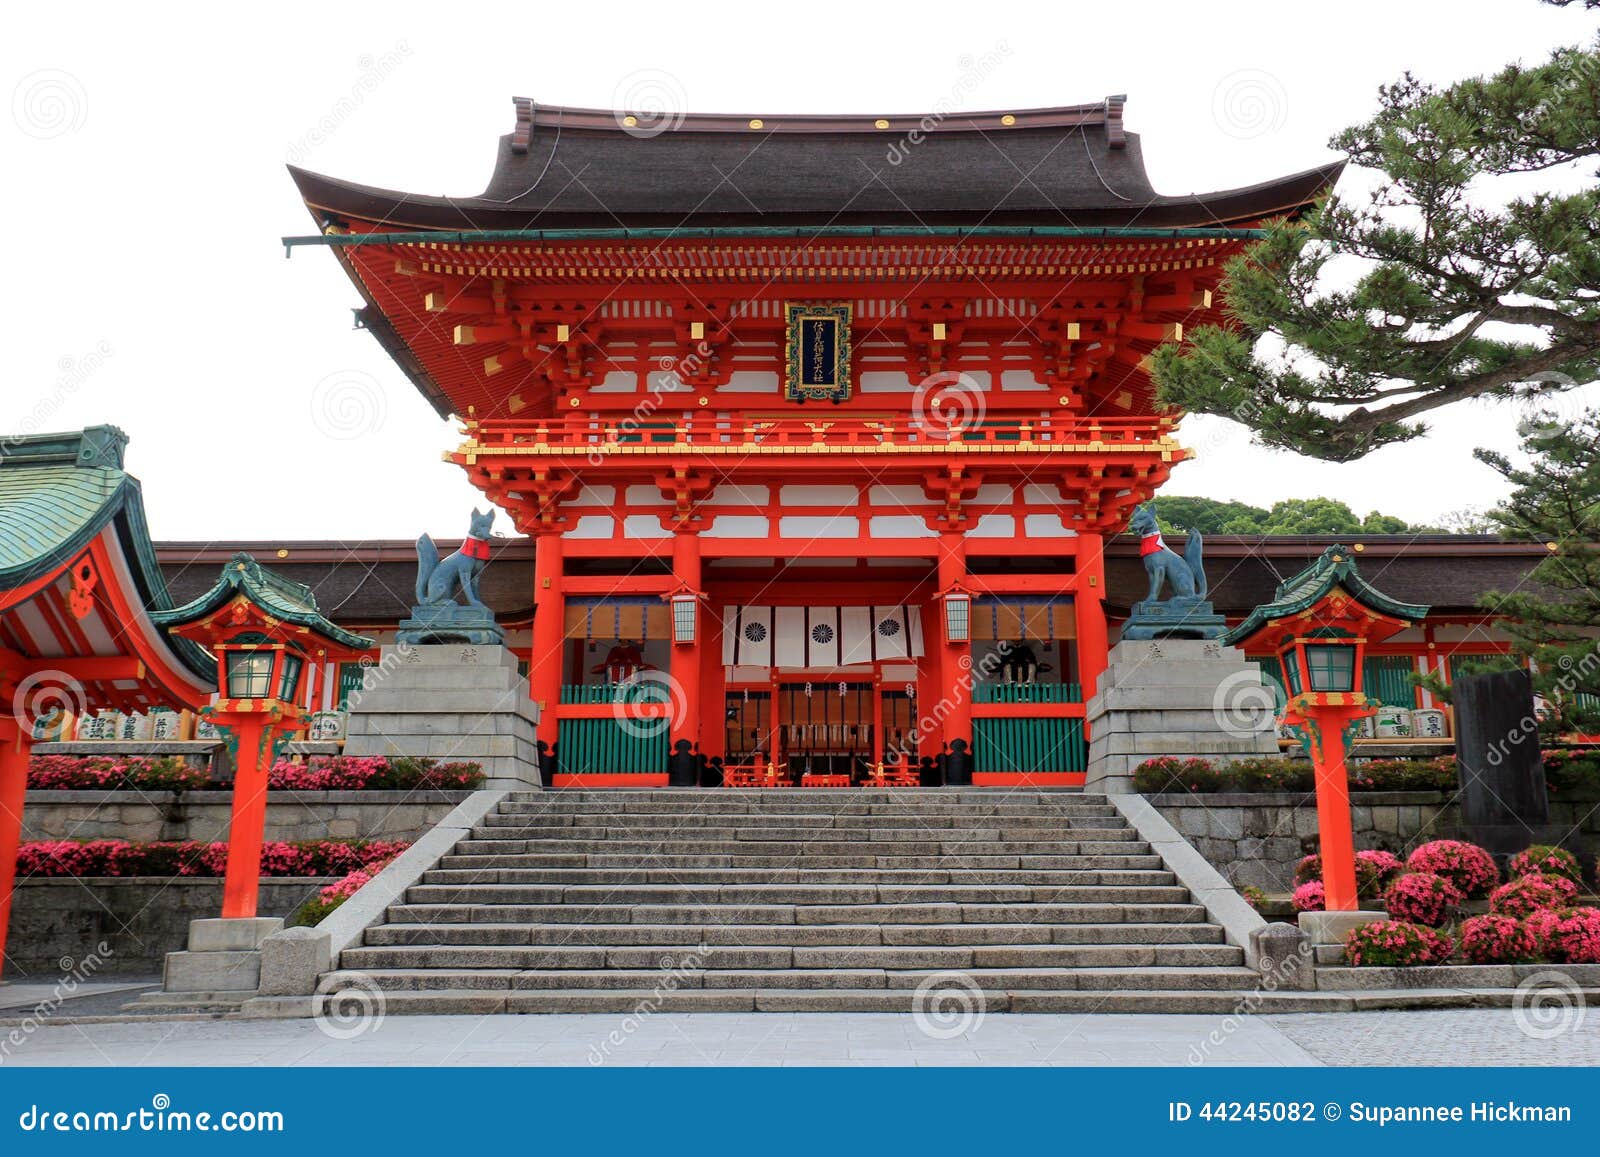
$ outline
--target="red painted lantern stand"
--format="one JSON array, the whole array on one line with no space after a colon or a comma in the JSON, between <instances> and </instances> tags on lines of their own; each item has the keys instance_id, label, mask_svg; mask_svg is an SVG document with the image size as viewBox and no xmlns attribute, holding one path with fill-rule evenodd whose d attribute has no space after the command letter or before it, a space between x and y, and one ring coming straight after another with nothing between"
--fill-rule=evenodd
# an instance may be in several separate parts
<instances>
[{"instance_id":1,"label":"red painted lantern stand","mask_svg":"<svg viewBox=\"0 0 1600 1157\"><path fill-rule=\"evenodd\" d=\"M230 729L237 738L229 840L221 915L225 918L254 918L257 913L261 857L265 826L268 782L274 745L279 736L302 729L309 713L294 704L276 699L220 699L204 713L215 725Z\"/></svg>"},{"instance_id":2,"label":"red painted lantern stand","mask_svg":"<svg viewBox=\"0 0 1600 1157\"><path fill-rule=\"evenodd\" d=\"M1340 586L1335 586L1305 610L1271 621L1247 640L1251 650L1268 645L1280 658L1288 700L1282 721L1304 730L1313 767L1317 804L1319 846L1327 911L1359 910L1347 765L1348 746L1356 724L1377 709L1362 691L1365 650L1368 641L1381 641L1410 625L1408 621L1372 609Z\"/></svg>"},{"instance_id":3,"label":"red painted lantern stand","mask_svg":"<svg viewBox=\"0 0 1600 1157\"><path fill-rule=\"evenodd\" d=\"M202 717L236 736L234 781L222 913L223 918L256 917L269 776L274 748L280 737L303 729L310 715L305 704L320 698L323 677L333 664L357 658L360 653L341 646L320 631L278 619L242 594L202 618L173 627L171 632L197 641L212 651L218 659L218 699L201 711Z\"/></svg>"},{"instance_id":4,"label":"red painted lantern stand","mask_svg":"<svg viewBox=\"0 0 1600 1157\"><path fill-rule=\"evenodd\" d=\"M1347 765L1347 733L1357 721L1374 713L1376 708L1361 694L1334 695L1306 693L1291 700L1284 714L1285 723L1302 727L1309 739L1317 806L1319 845L1326 911L1356 911L1358 907L1355 860Z\"/></svg>"}]
</instances>

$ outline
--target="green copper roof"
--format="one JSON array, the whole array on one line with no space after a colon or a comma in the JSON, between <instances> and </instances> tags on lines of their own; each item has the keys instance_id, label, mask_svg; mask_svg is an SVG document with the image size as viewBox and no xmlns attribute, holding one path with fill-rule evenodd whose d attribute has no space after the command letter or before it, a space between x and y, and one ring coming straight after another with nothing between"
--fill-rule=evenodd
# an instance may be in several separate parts
<instances>
[{"instance_id":1,"label":"green copper roof","mask_svg":"<svg viewBox=\"0 0 1600 1157\"><path fill-rule=\"evenodd\" d=\"M321 615L310 588L286 578L264 567L249 553L239 552L224 566L217 583L208 591L181 607L151 615L158 624L171 628L202 619L241 594L270 616L314 631L351 650L367 650L374 646L374 640L344 630Z\"/></svg>"},{"instance_id":2,"label":"green copper roof","mask_svg":"<svg viewBox=\"0 0 1600 1157\"><path fill-rule=\"evenodd\" d=\"M1336 543L1327 548L1318 559L1305 569L1279 584L1273 601L1256 607L1247 618L1223 636L1224 642L1230 645L1239 644L1273 621L1304 613L1336 587L1341 587L1363 606L1391 617L1413 622L1425 618L1430 608L1426 605L1403 603L1376 589L1359 574L1353 549Z\"/></svg>"},{"instance_id":3,"label":"green copper roof","mask_svg":"<svg viewBox=\"0 0 1600 1157\"><path fill-rule=\"evenodd\" d=\"M14 589L66 566L109 525L114 526L137 588L128 594L153 613L173 605L148 532L138 480L122 471L127 435L108 424L72 432L0 438L0 589ZM215 662L194 642L174 638L167 640L187 668L207 680L214 676Z\"/></svg>"},{"instance_id":4,"label":"green copper roof","mask_svg":"<svg viewBox=\"0 0 1600 1157\"><path fill-rule=\"evenodd\" d=\"M137 483L122 471L122 450L127 437L114 427L98 427L78 433L22 437L0 443L0 587L17 587L69 563L137 492Z\"/></svg>"}]
</instances>

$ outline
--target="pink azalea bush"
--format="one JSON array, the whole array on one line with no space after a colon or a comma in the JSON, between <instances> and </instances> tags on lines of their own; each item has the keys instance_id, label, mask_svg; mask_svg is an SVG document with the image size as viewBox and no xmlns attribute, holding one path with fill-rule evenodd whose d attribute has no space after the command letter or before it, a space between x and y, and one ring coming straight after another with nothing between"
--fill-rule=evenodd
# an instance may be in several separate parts
<instances>
[{"instance_id":1,"label":"pink azalea bush","mask_svg":"<svg viewBox=\"0 0 1600 1157\"><path fill-rule=\"evenodd\" d=\"M1357 967L1372 966L1403 967L1438 963L1449 958L1454 949L1454 944L1450 937L1425 926L1396 920L1374 922L1351 930L1345 938L1345 955L1348 962Z\"/></svg>"},{"instance_id":2,"label":"pink azalea bush","mask_svg":"<svg viewBox=\"0 0 1600 1157\"><path fill-rule=\"evenodd\" d=\"M369 863L355 870L336 882L322 887L316 897L306 902L295 914L294 923L307 926L315 925L340 906L381 872L395 857L389 857Z\"/></svg>"},{"instance_id":3,"label":"pink azalea bush","mask_svg":"<svg viewBox=\"0 0 1600 1157\"><path fill-rule=\"evenodd\" d=\"M279 761L269 770L269 790L327 791L332 790L469 790L481 786L485 778L481 764L461 761L449 762L418 758L356 757L315 757L303 763Z\"/></svg>"},{"instance_id":4,"label":"pink azalea bush","mask_svg":"<svg viewBox=\"0 0 1600 1157\"><path fill-rule=\"evenodd\" d=\"M1404 871L1404 863L1392 853L1381 850L1363 850L1354 854L1358 896L1379 896L1386 886ZM1313 854L1302 858L1296 866L1295 879L1298 884L1322 879L1321 855Z\"/></svg>"},{"instance_id":5,"label":"pink azalea bush","mask_svg":"<svg viewBox=\"0 0 1600 1157\"><path fill-rule=\"evenodd\" d=\"M1539 958L1556 963L1600 963L1600 908L1585 907L1565 910L1542 909L1533 913L1523 922L1532 939Z\"/></svg>"},{"instance_id":6,"label":"pink azalea bush","mask_svg":"<svg viewBox=\"0 0 1600 1157\"><path fill-rule=\"evenodd\" d=\"M1541 909L1560 910L1572 904L1577 894L1577 885L1567 877L1551 875L1527 875L1518 878L1494 890L1490 897L1490 908L1493 913L1519 918L1526 917Z\"/></svg>"},{"instance_id":7,"label":"pink azalea bush","mask_svg":"<svg viewBox=\"0 0 1600 1157\"><path fill-rule=\"evenodd\" d=\"M1408 857L1406 865L1412 872L1433 874L1447 878L1468 899L1483 898L1499 882L1499 873L1492 857L1482 848L1464 841L1450 840L1436 840L1418 846Z\"/></svg>"},{"instance_id":8,"label":"pink azalea bush","mask_svg":"<svg viewBox=\"0 0 1600 1157\"><path fill-rule=\"evenodd\" d=\"M1501 964L1530 962L1537 959L1539 954L1534 934L1524 923L1509 915L1490 914L1473 917L1463 922L1460 929L1460 946L1463 955L1473 964Z\"/></svg>"},{"instance_id":9,"label":"pink azalea bush","mask_svg":"<svg viewBox=\"0 0 1600 1157\"><path fill-rule=\"evenodd\" d=\"M315 757L306 762L278 761L269 769L268 790L324 791L329 790L472 790L481 786L485 777L480 763L463 761L447 762L424 758L351 757ZM178 791L231 790L231 782L212 780L206 767L190 765L174 757L85 756L50 755L31 758L27 785L33 789Z\"/></svg>"},{"instance_id":10,"label":"pink azalea bush","mask_svg":"<svg viewBox=\"0 0 1600 1157\"><path fill-rule=\"evenodd\" d=\"M1564 877L1576 884L1582 884L1583 878L1580 863L1572 853L1561 848L1547 845L1534 845L1512 857L1509 863L1509 871L1512 878L1539 875Z\"/></svg>"},{"instance_id":11,"label":"pink azalea bush","mask_svg":"<svg viewBox=\"0 0 1600 1157\"><path fill-rule=\"evenodd\" d=\"M1434 873L1415 871L1401 876L1390 885L1384 896L1385 907L1390 915L1397 920L1438 928L1448 921L1464 898L1458 887L1448 878Z\"/></svg>"},{"instance_id":12,"label":"pink azalea bush","mask_svg":"<svg viewBox=\"0 0 1600 1157\"><path fill-rule=\"evenodd\" d=\"M1559 914L1559 920L1547 931L1547 941L1553 958L1570 963L1600 964L1600 908L1584 907L1569 910Z\"/></svg>"},{"instance_id":13,"label":"pink azalea bush","mask_svg":"<svg viewBox=\"0 0 1600 1157\"><path fill-rule=\"evenodd\" d=\"M121 840L49 840L21 844L17 854L18 877L219 877L225 874L228 846L225 842L173 841L138 843ZM271 841L262 845L261 876L338 876L389 860L410 846L407 842L387 840L355 841L320 840L295 843Z\"/></svg>"},{"instance_id":14,"label":"pink azalea bush","mask_svg":"<svg viewBox=\"0 0 1600 1157\"><path fill-rule=\"evenodd\" d=\"M1293 892L1292 903L1296 911L1325 911L1325 891L1323 883L1319 880L1312 880L1298 886Z\"/></svg>"},{"instance_id":15,"label":"pink azalea bush","mask_svg":"<svg viewBox=\"0 0 1600 1157\"><path fill-rule=\"evenodd\" d=\"M38 755L29 760L27 787L41 790L200 790L209 786L209 773L204 766L192 766L174 757Z\"/></svg>"}]
</instances>

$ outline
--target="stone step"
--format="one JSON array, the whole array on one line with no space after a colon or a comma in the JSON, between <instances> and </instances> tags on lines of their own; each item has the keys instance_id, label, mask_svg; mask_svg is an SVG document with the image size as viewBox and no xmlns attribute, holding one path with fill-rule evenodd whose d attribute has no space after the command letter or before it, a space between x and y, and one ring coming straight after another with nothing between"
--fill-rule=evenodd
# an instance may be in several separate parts
<instances>
[{"instance_id":1,"label":"stone step","mask_svg":"<svg viewBox=\"0 0 1600 1157\"><path fill-rule=\"evenodd\" d=\"M1182 903L1190 898L1187 890L1179 886L1052 886L964 884L907 885L779 884L709 884L549 885L480 883L465 885L416 885L407 890L406 901L415 904L569 904L600 906L725 904L730 905L790 904L795 905L850 905L983 902L1023 904Z\"/></svg>"},{"instance_id":2,"label":"stone step","mask_svg":"<svg viewBox=\"0 0 1600 1157\"><path fill-rule=\"evenodd\" d=\"M519 821L515 824L498 824L491 821L473 827L471 839L539 840L554 843L566 841L587 843L616 841L660 845L690 839L695 841L782 842L811 841L836 843L923 842L978 844L1002 843L1113 842L1137 840L1137 835L1130 827L1053 825L1035 828L955 827L835 827L828 824L767 826L715 826L699 822L678 827L612 826L576 827L530 825L521 817L497 817Z\"/></svg>"},{"instance_id":3,"label":"stone step","mask_svg":"<svg viewBox=\"0 0 1600 1157\"><path fill-rule=\"evenodd\" d=\"M393 991L386 993L385 1013L396 1015L463 1015L581 1013L636 1013L642 1008L665 1012L916 1012L928 1002L913 988L660 988L656 977L638 977L640 988L549 989ZM1034 990L1000 987L985 990L981 1001L984 1013L1021 1012L1089 1013L1094 1012L1237 1014L1247 1001L1251 1010L1283 1013L1350 1008L1348 994L1252 992L1254 973L1232 977L1233 988L1223 986L1205 990L1148 987ZM327 998L330 1016L369 1014L370 997L359 990L350 995L333 994ZM1407 1007L1406 993L1381 1002L1384 1006Z\"/></svg>"},{"instance_id":4,"label":"stone step","mask_svg":"<svg viewBox=\"0 0 1600 1157\"><path fill-rule=\"evenodd\" d=\"M789 842L682 839L667 841L500 839L477 836L460 841L454 849L454 854L610 854L642 858L662 854L692 855L761 854L770 856L829 855L904 855L927 856L968 855L977 852L995 855L1151 855L1150 844L1139 840L1097 841L1064 840L1045 842L1015 841L885 841L824 839Z\"/></svg>"},{"instance_id":5,"label":"stone step","mask_svg":"<svg viewBox=\"0 0 1600 1157\"><path fill-rule=\"evenodd\" d=\"M566 801L557 794L543 799L501 802L498 814L594 817L684 815L802 815L823 814L850 817L915 817L924 815L962 817L1006 816L1011 817L1059 816L1115 818L1118 813L1112 805L1074 802L1042 806L1029 804L936 802L925 806L899 803L851 803L832 797L816 800L789 800L774 807L765 807L747 800L724 800L704 792L690 808L678 802L619 801L609 808L599 802L583 803Z\"/></svg>"},{"instance_id":6,"label":"stone step","mask_svg":"<svg viewBox=\"0 0 1600 1157\"><path fill-rule=\"evenodd\" d=\"M708 970L840 969L923 970L1044 969L1214 968L1243 967L1242 949L1226 945L853 945L799 946L752 943L740 945L417 945L398 947L357 947L343 951L340 968L367 971L387 969L455 970L650 969L696 973Z\"/></svg>"},{"instance_id":7,"label":"stone step","mask_svg":"<svg viewBox=\"0 0 1600 1157\"><path fill-rule=\"evenodd\" d=\"M781 924L943 925L952 923L1069 925L1074 924L1204 924L1205 907L1191 903L1153 904L1011 904L950 902L933 904L853 905L670 905L606 906L571 904L400 904L389 907L386 918L390 924L452 925L485 924L670 924L722 926Z\"/></svg>"},{"instance_id":8,"label":"stone step","mask_svg":"<svg viewBox=\"0 0 1600 1157\"><path fill-rule=\"evenodd\" d=\"M710 945L774 944L794 946L1056 944L1221 944L1222 930L1211 924L1129 923L1046 925L961 923L924 925L810 925L790 924L696 925L690 934L682 924L405 924L380 925L365 932L367 946L451 945L461 947L484 945L678 945L691 936L699 943Z\"/></svg>"},{"instance_id":9,"label":"stone step","mask_svg":"<svg viewBox=\"0 0 1600 1157\"><path fill-rule=\"evenodd\" d=\"M998 793L991 789L951 787L918 787L910 788L856 788L838 792L796 788L734 789L668 788L622 789L592 789L572 788L553 791L515 790L507 798L506 803L564 801L598 807L631 806L637 802L667 803L690 812L704 800L748 801L764 807L795 803L811 804L826 802L887 804L899 807L940 806L951 803L988 805L998 803L1044 807L1062 804L1107 804L1105 793L1091 793L1077 788L1055 789L1020 789Z\"/></svg>"},{"instance_id":10,"label":"stone step","mask_svg":"<svg viewBox=\"0 0 1600 1157\"><path fill-rule=\"evenodd\" d=\"M880 868L828 869L798 868L662 868L645 866L630 868L576 868L502 869L485 867L434 870L423 873L423 885L520 884L729 884L752 883L839 884L935 884L1133 886L1172 885L1176 880L1171 872L1155 870L1133 871L884 869Z\"/></svg>"},{"instance_id":11,"label":"stone step","mask_svg":"<svg viewBox=\"0 0 1600 1157\"><path fill-rule=\"evenodd\" d=\"M998 827L1014 829L1067 830L1096 827L1125 829L1111 808L1081 814L971 815L928 813L909 815L811 813L767 814L695 812L691 815L619 813L601 814L494 812L484 817L483 826L497 828L644 830L698 830L703 827L727 828L919 830L930 829L991 830Z\"/></svg>"},{"instance_id":12,"label":"stone step","mask_svg":"<svg viewBox=\"0 0 1600 1157\"><path fill-rule=\"evenodd\" d=\"M642 864L652 868L748 868L849 869L866 868L895 869L962 869L985 870L1020 869L1096 871L1158 870L1164 867L1159 855L1040 856L800 856L664 855L648 857ZM446 855L439 860L439 870L582 868L627 868L641 865L639 857L590 853L575 855L523 854Z\"/></svg>"}]
</instances>

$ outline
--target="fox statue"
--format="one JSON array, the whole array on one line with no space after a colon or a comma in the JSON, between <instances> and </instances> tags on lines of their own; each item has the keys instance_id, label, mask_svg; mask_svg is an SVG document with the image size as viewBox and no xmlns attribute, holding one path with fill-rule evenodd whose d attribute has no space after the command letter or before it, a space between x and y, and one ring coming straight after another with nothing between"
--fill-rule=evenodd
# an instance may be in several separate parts
<instances>
[{"instance_id":1,"label":"fox statue","mask_svg":"<svg viewBox=\"0 0 1600 1157\"><path fill-rule=\"evenodd\" d=\"M1147 601L1154 602L1159 598L1164 583L1170 587L1172 598L1203 599L1207 596L1207 581L1203 567L1203 546L1201 533L1190 530L1183 558L1167 547L1162 539L1154 512L1148 505L1140 505L1129 522L1129 531L1139 536L1141 543L1140 554L1150 581Z\"/></svg>"},{"instance_id":2,"label":"fox statue","mask_svg":"<svg viewBox=\"0 0 1600 1157\"><path fill-rule=\"evenodd\" d=\"M487 609L478 594L478 579L489 557L489 536L495 513L492 509L484 514L474 508L469 525L469 534L459 550L441 560L437 548L429 535L424 534L417 540L418 570L416 596L418 604L424 606L437 606L454 603L457 590L461 592L468 606Z\"/></svg>"}]
</instances>

